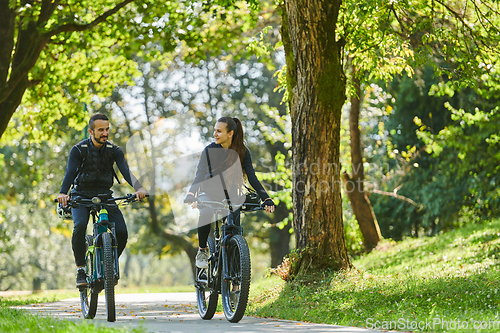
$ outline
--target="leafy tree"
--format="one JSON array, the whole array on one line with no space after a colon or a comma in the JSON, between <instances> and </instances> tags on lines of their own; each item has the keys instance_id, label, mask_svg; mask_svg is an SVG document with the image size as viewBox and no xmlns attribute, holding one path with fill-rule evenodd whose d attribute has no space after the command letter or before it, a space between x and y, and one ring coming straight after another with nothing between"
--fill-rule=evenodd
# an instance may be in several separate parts
<instances>
[{"instance_id":1,"label":"leafy tree","mask_svg":"<svg viewBox=\"0 0 500 333\"><path fill-rule=\"evenodd\" d=\"M436 78L430 67L415 70L414 78L399 76L386 86L386 91L390 93L381 100L368 101L373 106L379 103L388 112L382 112L373 120L380 125L366 131L365 145L374 151L367 155L367 161L372 165L383 165L383 178L370 176L373 183L367 191L374 193L371 197L376 213L380 216L382 233L386 237L398 239L406 235L413 236L435 233L459 226L463 222L458 218L465 208L471 208L486 199L485 193L495 193L489 190L480 193L472 190L475 182L472 171L481 165L478 170L484 168L489 171L482 175L478 183L485 189L491 184L491 177L496 167L495 146L487 143L485 139L494 134L494 115L495 99L486 100L470 89L465 89L459 92L444 89L448 81L443 78ZM453 110L450 105L458 105L465 110L484 109L493 110L486 120L467 125L465 121L460 126L459 110ZM464 164L460 158L468 149L474 149L474 155L483 157ZM436 92L441 89L451 94L442 96ZM462 131L466 130L471 141L466 140ZM481 112L477 111L476 119L481 118Z\"/></svg>"},{"instance_id":2,"label":"leafy tree","mask_svg":"<svg viewBox=\"0 0 500 333\"><path fill-rule=\"evenodd\" d=\"M457 9L443 1L427 2L373 2L361 4L354 2L285 0L282 6L282 38L287 58L287 90L293 127L292 131L294 159L294 227L297 234L297 248L302 251L302 258L297 263L298 270L304 272L309 266L313 268L344 268L350 266L343 238L340 192L335 186L339 178L335 171L328 171L320 175L309 170L314 162L338 167L340 123L340 112L345 100L346 90L345 72L343 68L342 48L350 49L358 73L368 72L371 76L389 78L405 69L411 74L413 64L425 63L428 56L440 55L449 62L433 61L434 70L438 74L445 73L454 79L453 87L458 89L466 84L476 85L475 79L482 73L491 77L492 72L483 68L496 64L499 35L496 26L500 16L496 3L467 1L467 5ZM314 190L322 181L333 185L333 192L321 196Z\"/></svg>"},{"instance_id":3,"label":"leafy tree","mask_svg":"<svg viewBox=\"0 0 500 333\"><path fill-rule=\"evenodd\" d=\"M210 50L215 54L241 48L245 44L231 42L256 24L255 12L249 11L244 5L227 10L218 4L203 4L197 1L167 2L125 0L121 1L84 1L72 2L57 0L29 1L5 1L0 3L0 137L4 133L10 120L16 111L19 122L10 126L12 134L21 129L31 132L36 131L46 134L54 130L50 123L64 115L70 119L69 125L83 128L85 115L83 111L85 104L90 104L92 98L110 95L116 84L133 83L132 77L139 75L130 56L138 51L144 56L159 60L166 57L182 45L186 61L196 61L205 56L205 51Z\"/></svg>"},{"instance_id":4,"label":"leafy tree","mask_svg":"<svg viewBox=\"0 0 500 333\"><path fill-rule=\"evenodd\" d=\"M293 224L296 235L297 249L301 251L301 258L296 264L296 269L299 274L309 269L320 269L331 268L336 269L347 268L351 266L346 247L342 219L342 205L340 193L339 155L341 110L345 100L345 78L340 58L342 43L337 41L336 32L337 21L341 3L337 1L285 1L282 10L282 28L281 33L286 55L287 67L287 93L292 125L293 174ZM313 163L317 169L312 171Z\"/></svg>"},{"instance_id":5,"label":"leafy tree","mask_svg":"<svg viewBox=\"0 0 500 333\"><path fill-rule=\"evenodd\" d=\"M452 113L448 119L448 126L438 130L428 125L420 118L415 119L415 123L420 126L417 135L425 144L426 153L432 154L431 158L436 160L436 169L441 170L442 174L440 178L445 178L453 187L447 187L447 198L449 202L447 205L441 205L441 209L451 210L451 216L456 216L458 208L468 207L478 213L480 217L498 215L497 207L500 201L500 193L498 189L498 176L500 157L500 150L498 132L498 126L500 118L498 99L493 98L485 100L473 92L457 94L443 105ZM448 221L439 215L440 229L446 229L456 225L456 221ZM460 105L460 109L456 109L451 105Z\"/></svg>"}]
</instances>

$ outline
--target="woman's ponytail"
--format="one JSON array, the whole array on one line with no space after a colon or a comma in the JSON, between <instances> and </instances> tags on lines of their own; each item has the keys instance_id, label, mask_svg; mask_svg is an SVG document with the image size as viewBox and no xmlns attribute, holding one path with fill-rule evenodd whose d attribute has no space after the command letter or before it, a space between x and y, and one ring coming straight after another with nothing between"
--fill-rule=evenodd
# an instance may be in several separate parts
<instances>
[{"instance_id":1,"label":"woman's ponytail","mask_svg":"<svg viewBox=\"0 0 500 333\"><path fill-rule=\"evenodd\" d=\"M238 118L235 117L231 119L233 119L236 125L236 129L234 132L232 141L231 148L237 151L240 156L240 159L243 161L246 149L244 142L244 135L243 128L241 122Z\"/></svg>"}]
</instances>

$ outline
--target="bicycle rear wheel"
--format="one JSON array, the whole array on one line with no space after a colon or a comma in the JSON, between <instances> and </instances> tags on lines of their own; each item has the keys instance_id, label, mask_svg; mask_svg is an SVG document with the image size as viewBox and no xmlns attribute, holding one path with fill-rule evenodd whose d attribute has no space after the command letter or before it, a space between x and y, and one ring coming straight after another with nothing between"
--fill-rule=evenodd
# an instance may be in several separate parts
<instances>
[{"instance_id":1,"label":"bicycle rear wheel","mask_svg":"<svg viewBox=\"0 0 500 333\"><path fill-rule=\"evenodd\" d=\"M241 320L245 312L248 300L250 284L250 255L248 245L243 236L236 235L231 238L227 247L227 260L223 264L227 266L227 271L229 275L227 278L221 277L222 297L222 303L226 319L231 322L235 323Z\"/></svg>"},{"instance_id":2,"label":"bicycle rear wheel","mask_svg":"<svg viewBox=\"0 0 500 333\"><path fill-rule=\"evenodd\" d=\"M209 269L204 269L196 268L196 279L195 283L198 309L199 314L202 319L209 320L214 316L217 307L218 297L218 280L216 263L216 259L209 261ZM207 242L210 254L215 253L215 242L212 238L208 238Z\"/></svg>"},{"instance_id":3,"label":"bicycle rear wheel","mask_svg":"<svg viewBox=\"0 0 500 333\"><path fill-rule=\"evenodd\" d=\"M115 283L114 266L112 246L112 241L110 233L105 232L102 234L103 260L104 279L105 289L106 307L107 319L109 322L113 322L116 320L115 297Z\"/></svg>"},{"instance_id":4,"label":"bicycle rear wheel","mask_svg":"<svg viewBox=\"0 0 500 333\"><path fill-rule=\"evenodd\" d=\"M98 298L98 293L93 290L90 285L85 287L80 287L80 294L82 314L85 319L92 319L95 317L96 313ZM85 239L86 245L86 262L87 274L92 278L94 270L94 256L93 252L89 252L89 247L93 245L93 237L90 235L86 235Z\"/></svg>"}]
</instances>

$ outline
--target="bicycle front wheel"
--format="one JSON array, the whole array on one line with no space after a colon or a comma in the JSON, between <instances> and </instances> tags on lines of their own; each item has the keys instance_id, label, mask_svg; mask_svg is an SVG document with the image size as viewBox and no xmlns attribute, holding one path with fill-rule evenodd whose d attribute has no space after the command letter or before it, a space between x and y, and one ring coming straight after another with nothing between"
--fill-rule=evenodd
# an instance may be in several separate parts
<instances>
[{"instance_id":1,"label":"bicycle front wheel","mask_svg":"<svg viewBox=\"0 0 500 333\"><path fill-rule=\"evenodd\" d=\"M227 259L223 264L227 267L228 277L221 277L222 297L222 303L225 316L228 321L235 323L241 320L245 312L248 300L250 284L250 255L248 245L243 236L239 235L235 235L230 240L227 249Z\"/></svg>"},{"instance_id":2,"label":"bicycle front wheel","mask_svg":"<svg viewBox=\"0 0 500 333\"><path fill-rule=\"evenodd\" d=\"M115 298L115 286L114 265L113 256L111 235L106 232L102 234L103 252L103 264L104 276L105 290L107 321L112 322L116 321Z\"/></svg>"},{"instance_id":3,"label":"bicycle front wheel","mask_svg":"<svg viewBox=\"0 0 500 333\"><path fill-rule=\"evenodd\" d=\"M92 319L95 317L96 313L98 298L98 293L93 290L90 285L84 287L80 287L80 292L81 306L83 318L88 319ZM92 251L89 251L89 247L93 246L93 237L90 235L86 235L85 239L86 247L86 263L87 273L92 280L94 269L94 255Z\"/></svg>"},{"instance_id":4,"label":"bicycle front wheel","mask_svg":"<svg viewBox=\"0 0 500 333\"><path fill-rule=\"evenodd\" d=\"M218 286L217 279L218 281L217 270L217 258L209 261L209 269L201 269L196 266L196 279L195 283L198 309L199 314L202 319L209 320L213 317L216 311L218 299ZM207 241L208 248L211 256L215 251L215 241L209 237Z\"/></svg>"}]
</instances>

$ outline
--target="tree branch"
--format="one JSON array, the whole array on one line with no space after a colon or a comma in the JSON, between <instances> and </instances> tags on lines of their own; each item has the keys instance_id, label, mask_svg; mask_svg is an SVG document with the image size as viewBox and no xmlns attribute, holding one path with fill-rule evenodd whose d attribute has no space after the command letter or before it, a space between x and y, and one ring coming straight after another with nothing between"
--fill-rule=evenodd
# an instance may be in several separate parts
<instances>
[{"instance_id":1,"label":"tree branch","mask_svg":"<svg viewBox=\"0 0 500 333\"><path fill-rule=\"evenodd\" d=\"M417 203L411 199L407 197L401 195L395 194L397 193L391 192L382 191L375 189L374 189L370 192L382 195L390 196L407 202L418 208L421 208L422 206L422 205Z\"/></svg>"},{"instance_id":2,"label":"tree branch","mask_svg":"<svg viewBox=\"0 0 500 333\"><path fill-rule=\"evenodd\" d=\"M41 26L47 22L52 15L59 4L61 0L54 0L54 2L51 1L53 0L42 0L42 5L38 19L37 25L40 27Z\"/></svg>"},{"instance_id":3,"label":"tree branch","mask_svg":"<svg viewBox=\"0 0 500 333\"><path fill-rule=\"evenodd\" d=\"M46 36L51 37L58 34L65 32L72 32L89 30L93 28L103 22L109 17L116 13L128 4L135 0L126 0L122 2L98 17L91 22L83 25L71 23L72 24L66 24L58 27L45 33Z\"/></svg>"},{"instance_id":4,"label":"tree branch","mask_svg":"<svg viewBox=\"0 0 500 333\"><path fill-rule=\"evenodd\" d=\"M61 26L53 30L48 31L40 36L37 36L36 27L30 27L26 30L23 31L23 35L26 35L29 40L29 43L33 43L29 47L28 52L23 51L22 62L17 66L13 66L11 76L8 82L0 90L2 93L0 96L0 104L4 101L18 84L28 73L33 67L35 65L41 51L50 40L51 37L62 32L77 31L82 31L90 29L99 24L134 0L126 0L100 16L90 23L85 25L69 24ZM16 56L20 50L16 49ZM21 43L18 38L18 45Z\"/></svg>"},{"instance_id":5,"label":"tree branch","mask_svg":"<svg viewBox=\"0 0 500 333\"><path fill-rule=\"evenodd\" d=\"M495 25L496 24L493 24L481 10L475 2L474 0L472 2L479 21L485 30L488 31L488 27L486 27L483 21L483 19L488 23L491 28L495 30L495 32L498 32L498 30ZM494 12L498 15L499 13L490 7L485 4L489 9L489 10Z\"/></svg>"},{"instance_id":6,"label":"tree branch","mask_svg":"<svg viewBox=\"0 0 500 333\"><path fill-rule=\"evenodd\" d=\"M0 1L0 70L0 86L7 81L9 71L12 57L12 51L14 46L15 24L15 13L13 9L9 8L9 1Z\"/></svg>"},{"instance_id":7,"label":"tree branch","mask_svg":"<svg viewBox=\"0 0 500 333\"><path fill-rule=\"evenodd\" d=\"M39 38L33 45L29 47L28 51L17 66L15 66L13 61L12 72L10 76L9 81L6 82L2 88L0 85L0 103L4 102L24 78L26 78L30 70L34 67L43 48L47 44L48 40L43 38ZM14 57L19 53L16 47L16 53Z\"/></svg>"},{"instance_id":8,"label":"tree branch","mask_svg":"<svg viewBox=\"0 0 500 333\"><path fill-rule=\"evenodd\" d=\"M481 49L476 39L478 38L477 34L475 34L475 32L472 27L471 27L467 24L462 16L441 0L436 0L436 2L437 2L441 5L457 19L461 22L463 26L470 34L475 43L479 50L480 49ZM498 49L497 51L496 48L486 44L482 39L479 39L480 42L485 48L490 50L496 53L498 53Z\"/></svg>"},{"instance_id":9,"label":"tree branch","mask_svg":"<svg viewBox=\"0 0 500 333\"><path fill-rule=\"evenodd\" d=\"M43 81L41 80L37 79L39 80L29 80L27 86L27 88L30 88L39 84Z\"/></svg>"}]
</instances>

